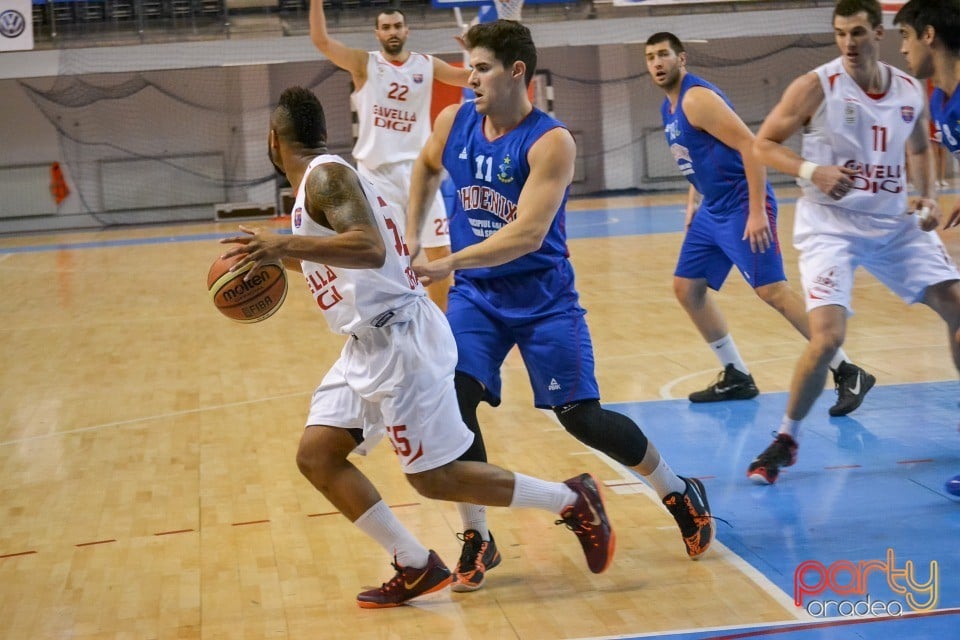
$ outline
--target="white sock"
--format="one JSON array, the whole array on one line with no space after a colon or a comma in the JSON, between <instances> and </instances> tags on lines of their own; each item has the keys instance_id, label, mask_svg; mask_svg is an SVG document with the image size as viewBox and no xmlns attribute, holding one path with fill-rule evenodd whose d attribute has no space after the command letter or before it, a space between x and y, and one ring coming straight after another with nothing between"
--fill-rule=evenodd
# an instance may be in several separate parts
<instances>
[{"instance_id":1,"label":"white sock","mask_svg":"<svg viewBox=\"0 0 960 640\"><path fill-rule=\"evenodd\" d=\"M354 524L365 533L372 538L391 554L396 556L396 561L400 566L418 568L425 567L428 561L429 552L402 524L386 504L381 499L357 519Z\"/></svg>"},{"instance_id":2,"label":"white sock","mask_svg":"<svg viewBox=\"0 0 960 640\"><path fill-rule=\"evenodd\" d=\"M672 493L678 493L683 494L686 490L686 483L678 476L673 471L662 456L656 468L648 475L644 477L655 490L661 499Z\"/></svg>"},{"instance_id":3,"label":"white sock","mask_svg":"<svg viewBox=\"0 0 960 640\"><path fill-rule=\"evenodd\" d=\"M802 420L793 420L785 415L782 420L780 428L778 433L790 435L796 441L801 424Z\"/></svg>"},{"instance_id":4,"label":"white sock","mask_svg":"<svg viewBox=\"0 0 960 640\"><path fill-rule=\"evenodd\" d=\"M457 503L457 508L461 518L463 526L463 532L472 529L477 531L480 535L482 540L489 541L490 537L486 517L486 506L467 503Z\"/></svg>"},{"instance_id":5,"label":"white sock","mask_svg":"<svg viewBox=\"0 0 960 640\"><path fill-rule=\"evenodd\" d=\"M514 473L515 479L514 493L510 504L511 508L525 507L540 508L558 514L576 501L579 495L563 483L545 481L518 473Z\"/></svg>"},{"instance_id":6,"label":"white sock","mask_svg":"<svg viewBox=\"0 0 960 640\"><path fill-rule=\"evenodd\" d=\"M835 355L829 364L829 368L834 371L844 362L850 362L846 354L841 347L841 349L838 349Z\"/></svg>"},{"instance_id":7,"label":"white sock","mask_svg":"<svg viewBox=\"0 0 960 640\"><path fill-rule=\"evenodd\" d=\"M718 340L708 343L708 345L718 358L724 367L729 364L733 364L736 369L745 374L750 374L749 370L738 351L735 342L731 336L728 334Z\"/></svg>"}]
</instances>

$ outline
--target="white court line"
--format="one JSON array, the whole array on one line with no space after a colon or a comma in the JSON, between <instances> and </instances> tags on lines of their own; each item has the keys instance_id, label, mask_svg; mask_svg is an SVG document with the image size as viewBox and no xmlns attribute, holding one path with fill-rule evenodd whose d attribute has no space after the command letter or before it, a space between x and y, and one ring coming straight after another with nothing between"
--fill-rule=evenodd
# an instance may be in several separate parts
<instances>
[{"instance_id":1,"label":"white court line","mask_svg":"<svg viewBox=\"0 0 960 640\"><path fill-rule=\"evenodd\" d=\"M717 371L716 367L709 369L701 370L675 378L660 387L659 394L662 399L680 399L672 395L672 389L676 385L692 378L699 377L706 373L713 371ZM788 357L778 357L769 359L752 361L756 364L775 362L788 359ZM791 356L790 359L797 359Z\"/></svg>"},{"instance_id":2,"label":"white court line","mask_svg":"<svg viewBox=\"0 0 960 640\"><path fill-rule=\"evenodd\" d=\"M182 416L220 410L227 408L242 406L312 394L312 392L300 392L235 402L195 409L153 415L112 422L64 431L60 431L0 442L0 447L5 446L93 431L107 428L128 426L155 420L160 420Z\"/></svg>"},{"instance_id":3,"label":"white court line","mask_svg":"<svg viewBox=\"0 0 960 640\"><path fill-rule=\"evenodd\" d=\"M795 606L792 597L787 594L762 573L717 540L715 536L710 548L708 555L717 557L732 565L752 581L787 611L791 612L796 620L810 621L818 619L810 615L803 609ZM592 451L622 478L626 481L640 484L631 484L629 488L631 492L643 494L656 504L661 504L660 498L652 488L639 478L640 476L600 451ZM616 492L617 486L608 487Z\"/></svg>"},{"instance_id":4,"label":"white court line","mask_svg":"<svg viewBox=\"0 0 960 640\"><path fill-rule=\"evenodd\" d=\"M805 609L794 606L793 598L782 590L761 572L717 540L715 535L708 554L730 564L758 586L785 610L793 615L795 621L788 621L782 624L794 624L796 620L806 622L823 619L816 618L807 613ZM654 504L661 505L659 497L653 489L634 472L602 452L588 447L586 451L578 452L573 455L594 455L609 466L624 481L630 484L625 488L616 484L606 483L606 488L619 493L618 488L625 493L641 493L650 499ZM676 633L680 632L662 630L651 634L631 634L623 636L608 636L612 638L625 638L651 636L666 633ZM558 420L552 411L542 409L540 411L559 424ZM757 626L763 623L743 625L747 627Z\"/></svg>"},{"instance_id":5,"label":"white court line","mask_svg":"<svg viewBox=\"0 0 960 640\"><path fill-rule=\"evenodd\" d=\"M701 376L712 371L717 372L720 366L709 369L705 369L672 379L660 387L659 392L660 399L683 399L672 395L672 389L678 384L695 377ZM939 348L942 346L940 342L926 344L905 346L894 346L883 348L876 348L869 350L872 352L892 352L908 350L915 351L919 349ZM797 360L792 356L782 356L784 357L771 358L753 361L754 363L759 364L788 360ZM608 360L622 359L635 356L615 356L606 358Z\"/></svg>"},{"instance_id":6,"label":"white court line","mask_svg":"<svg viewBox=\"0 0 960 640\"><path fill-rule=\"evenodd\" d=\"M621 219L614 217L609 218L606 220L589 222L577 221L572 223L568 216L566 226L568 230L571 229L579 229L591 227L604 226L621 223ZM582 238L592 240L598 238Z\"/></svg>"}]
</instances>

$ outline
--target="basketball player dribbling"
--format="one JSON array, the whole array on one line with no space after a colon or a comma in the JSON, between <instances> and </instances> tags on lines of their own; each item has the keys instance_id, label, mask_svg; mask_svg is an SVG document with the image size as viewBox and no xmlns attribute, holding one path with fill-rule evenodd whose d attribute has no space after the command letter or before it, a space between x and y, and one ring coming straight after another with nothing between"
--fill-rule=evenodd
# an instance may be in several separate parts
<instances>
[{"instance_id":1,"label":"basketball player dribbling","mask_svg":"<svg viewBox=\"0 0 960 640\"><path fill-rule=\"evenodd\" d=\"M268 145L271 161L298 190L291 218L291 236L241 226L242 234L221 240L234 246L222 257L243 256L232 269L284 259L289 267L302 272L315 301L333 331L348 336L340 357L315 391L296 458L301 472L342 514L394 556L395 576L379 587L359 593L356 600L361 608L393 607L451 584L453 577L437 554L423 546L397 519L367 477L347 459L350 454L366 452L386 434L411 485L424 497L497 506L540 508L555 514L579 539L591 572L605 571L613 557L616 539L607 519L597 481L587 473L561 483L544 481L483 463L457 461L475 438L461 419L453 382L457 351L449 325L438 307L430 302L412 270L401 230L402 214L339 156L327 154L325 118L319 100L308 90L298 87L285 90L270 120Z\"/></svg>"},{"instance_id":2,"label":"basketball player dribbling","mask_svg":"<svg viewBox=\"0 0 960 640\"><path fill-rule=\"evenodd\" d=\"M358 137L352 153L359 173L375 184L386 199L405 215L401 223L405 225L412 164L431 131L430 113L433 80L460 87L466 86L470 70L453 66L434 56L404 50L409 31L403 12L395 8L384 8L377 13L375 34L380 45L379 51L366 51L348 47L328 34L322 0L310 0L310 33L315 46L336 65L351 74L354 90L351 97L358 116ZM431 260L449 255L449 237L444 203L439 195L430 204L429 221L418 238L410 238L412 246L423 246L425 255ZM431 298L442 309L446 309L447 293L453 279L436 281L427 288Z\"/></svg>"},{"instance_id":3,"label":"basketball player dribbling","mask_svg":"<svg viewBox=\"0 0 960 640\"><path fill-rule=\"evenodd\" d=\"M955 366L960 368L960 275L936 232L940 220L928 132L925 88L917 79L879 61L879 42L883 34L881 4L876 0L840 0L835 7L832 24L841 56L794 80L762 125L755 140L755 152L765 164L784 173L799 176L803 193L796 205L794 243L800 253L799 266L810 319L811 337L793 373L787 408L775 440L748 467L747 476L757 483L773 484L782 469L796 462L799 426L824 387L828 362L845 339L855 268L862 266L907 303L923 302L939 314L948 327L949 347ZM906 186L906 151L916 171L912 178L921 196L908 204ZM782 143L803 128L801 156Z\"/></svg>"}]
</instances>

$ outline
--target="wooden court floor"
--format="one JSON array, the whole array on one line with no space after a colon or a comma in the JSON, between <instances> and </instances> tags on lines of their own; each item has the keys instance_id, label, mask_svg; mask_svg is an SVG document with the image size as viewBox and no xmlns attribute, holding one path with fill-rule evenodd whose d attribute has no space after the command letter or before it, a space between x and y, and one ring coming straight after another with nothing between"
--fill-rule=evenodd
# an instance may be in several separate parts
<instances>
[{"instance_id":1,"label":"wooden court floor","mask_svg":"<svg viewBox=\"0 0 960 640\"><path fill-rule=\"evenodd\" d=\"M94 232L0 238L0 275L9 294L0 310L0 517L0 638L20 639L499 638L578 638L793 620L789 599L721 547L698 563L687 560L672 520L619 466L581 446L533 406L521 360L512 353L504 369L504 405L480 413L492 462L558 481L589 469L607 483L608 508L620 541L613 566L600 576L588 572L574 537L544 512L492 509L488 517L504 558L481 591L467 595L442 592L410 607L379 611L360 610L353 601L357 592L391 576L387 555L345 520L300 476L293 459L311 392L339 352L343 339L331 333L296 280L279 314L259 325L234 324L216 313L205 292L206 269L221 250L215 239L236 225L211 223ZM681 397L713 380L718 365L672 296L671 278L680 232L572 239L571 251L597 354L597 374L607 403ZM923 307L907 307L869 276L860 274L846 350L888 384L954 379L942 325L934 313ZM718 300L762 391L785 391L803 340L733 274ZM407 485L387 445L359 463L408 527L452 565L458 557L459 519L454 505L423 500ZM677 197L582 200L573 207L631 217L645 206L676 205L667 215L681 216ZM796 281L796 255L789 242L793 207L781 206L781 236L789 277ZM943 234L954 257L960 256L959 231ZM683 474L684 460L670 463Z\"/></svg>"}]
</instances>

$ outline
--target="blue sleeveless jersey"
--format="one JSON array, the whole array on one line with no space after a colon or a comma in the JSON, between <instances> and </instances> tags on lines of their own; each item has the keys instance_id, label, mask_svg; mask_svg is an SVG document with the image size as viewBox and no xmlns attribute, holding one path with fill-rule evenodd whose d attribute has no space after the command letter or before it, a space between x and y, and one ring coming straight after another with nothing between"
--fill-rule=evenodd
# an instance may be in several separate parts
<instances>
[{"instance_id":1,"label":"blue sleeveless jersey","mask_svg":"<svg viewBox=\"0 0 960 640\"><path fill-rule=\"evenodd\" d=\"M480 242L516 218L519 195L530 173L527 157L530 147L547 132L564 125L536 108L514 129L493 141L487 140L483 132L483 116L477 113L473 102L462 104L457 113L443 152L442 161L454 184L453 205L449 217L451 248L454 252ZM533 252L499 266L459 270L457 275L477 279L486 279L541 270L555 266L568 258L565 227L565 209L569 187L541 247Z\"/></svg>"},{"instance_id":2,"label":"blue sleeveless jersey","mask_svg":"<svg viewBox=\"0 0 960 640\"><path fill-rule=\"evenodd\" d=\"M715 215L723 215L732 210L743 210L749 205L749 194L741 155L738 151L726 145L712 135L695 127L688 122L682 108L683 97L691 87L700 86L713 91L733 110L733 105L716 86L688 72L682 80L676 111L672 113L669 99L665 98L661 107L661 112L667 144L681 172L703 197L701 208ZM766 186L768 200L774 198L769 181Z\"/></svg>"},{"instance_id":3,"label":"blue sleeveless jersey","mask_svg":"<svg viewBox=\"0 0 960 640\"><path fill-rule=\"evenodd\" d=\"M941 135L940 143L950 152L960 157L960 117L960 86L959 84L948 101L945 93L939 88L935 89L930 98L930 106L931 118Z\"/></svg>"}]
</instances>

